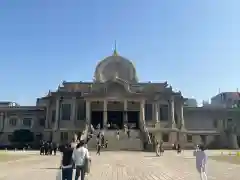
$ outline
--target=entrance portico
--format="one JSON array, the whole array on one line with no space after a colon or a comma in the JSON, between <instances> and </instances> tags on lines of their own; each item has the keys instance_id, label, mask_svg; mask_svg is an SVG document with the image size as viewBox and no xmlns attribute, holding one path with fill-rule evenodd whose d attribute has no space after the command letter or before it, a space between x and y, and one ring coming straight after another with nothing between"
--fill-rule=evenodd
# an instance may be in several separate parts
<instances>
[{"instance_id":1,"label":"entrance portico","mask_svg":"<svg viewBox=\"0 0 240 180\"><path fill-rule=\"evenodd\" d=\"M99 98L100 99L86 99L86 120L90 123L96 128L99 123L101 128L106 128L108 124L112 125L111 128L118 128L122 129L124 126L124 124L127 124L133 128L139 129L139 124L141 124L141 122L145 121L144 109L145 105L145 101L134 100L130 100L124 99L123 100L112 98L107 98L103 99Z\"/></svg>"}]
</instances>

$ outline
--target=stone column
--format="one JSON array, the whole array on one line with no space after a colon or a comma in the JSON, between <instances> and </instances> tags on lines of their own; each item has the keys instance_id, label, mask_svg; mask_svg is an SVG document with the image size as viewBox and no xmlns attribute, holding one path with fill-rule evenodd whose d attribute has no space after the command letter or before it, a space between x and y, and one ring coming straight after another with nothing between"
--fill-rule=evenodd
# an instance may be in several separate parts
<instances>
[{"instance_id":1,"label":"stone column","mask_svg":"<svg viewBox=\"0 0 240 180\"><path fill-rule=\"evenodd\" d=\"M124 103L124 124L127 124L128 122L128 115L127 112L128 108L127 104L128 106L128 102L125 98Z\"/></svg>"},{"instance_id":2,"label":"stone column","mask_svg":"<svg viewBox=\"0 0 240 180\"><path fill-rule=\"evenodd\" d=\"M4 113L2 112L0 112L0 131L4 129L3 128L4 122L3 123L4 119Z\"/></svg>"},{"instance_id":3,"label":"stone column","mask_svg":"<svg viewBox=\"0 0 240 180\"><path fill-rule=\"evenodd\" d=\"M76 118L76 97L74 97L72 98L71 109L71 120L73 123L74 125Z\"/></svg>"},{"instance_id":4,"label":"stone column","mask_svg":"<svg viewBox=\"0 0 240 180\"><path fill-rule=\"evenodd\" d=\"M48 100L46 107L46 111L45 122L45 128L47 128L47 129L51 127L50 125L51 121L51 118L49 117L50 115L50 104Z\"/></svg>"},{"instance_id":5,"label":"stone column","mask_svg":"<svg viewBox=\"0 0 240 180\"><path fill-rule=\"evenodd\" d=\"M104 112L103 117L103 127L106 128L107 126L107 122L108 124L107 120L108 122L107 115L107 107L108 101L106 100L104 100L103 105L103 114Z\"/></svg>"},{"instance_id":6,"label":"stone column","mask_svg":"<svg viewBox=\"0 0 240 180\"><path fill-rule=\"evenodd\" d=\"M91 124L91 102L92 101L86 100L86 123Z\"/></svg>"},{"instance_id":7,"label":"stone column","mask_svg":"<svg viewBox=\"0 0 240 180\"><path fill-rule=\"evenodd\" d=\"M53 129L56 131L59 127L58 126L60 119L60 99L57 99L56 102L56 109L55 114L56 112L55 116L55 120Z\"/></svg>"},{"instance_id":8,"label":"stone column","mask_svg":"<svg viewBox=\"0 0 240 180\"><path fill-rule=\"evenodd\" d=\"M183 104L181 104L180 107L180 114L181 124L180 128L181 126L181 129L185 128L185 124L183 110Z\"/></svg>"},{"instance_id":9,"label":"stone column","mask_svg":"<svg viewBox=\"0 0 240 180\"><path fill-rule=\"evenodd\" d=\"M169 115L170 115L169 119L169 123L170 127L175 127L175 113L174 115L175 110L173 109L175 109L174 104L174 100L172 96L171 99L169 101Z\"/></svg>"},{"instance_id":10,"label":"stone column","mask_svg":"<svg viewBox=\"0 0 240 180\"><path fill-rule=\"evenodd\" d=\"M174 99L172 96L169 101L169 128L176 128L175 119L175 110L174 103ZM169 143L174 144L172 143L176 143L178 135L178 133L176 132L171 132L170 134Z\"/></svg>"},{"instance_id":11,"label":"stone column","mask_svg":"<svg viewBox=\"0 0 240 180\"><path fill-rule=\"evenodd\" d=\"M155 116L154 114L155 120L155 127L157 130L155 133L155 141L158 141L160 143L162 140L162 134L160 130L161 126L160 125L160 115L159 102L155 102L154 107Z\"/></svg>"},{"instance_id":12,"label":"stone column","mask_svg":"<svg viewBox=\"0 0 240 180\"><path fill-rule=\"evenodd\" d=\"M159 104L157 101L155 104L155 119L156 123L160 122L160 115L159 108Z\"/></svg>"},{"instance_id":13,"label":"stone column","mask_svg":"<svg viewBox=\"0 0 240 180\"><path fill-rule=\"evenodd\" d=\"M138 124L145 125L145 100L142 100L140 103L140 123ZM144 128L144 126L141 127Z\"/></svg>"},{"instance_id":14,"label":"stone column","mask_svg":"<svg viewBox=\"0 0 240 180\"><path fill-rule=\"evenodd\" d=\"M59 118L60 114L60 99L56 99L56 111L55 118L54 127L52 128L53 132L52 133L52 141L56 143L60 143L61 140L60 139L59 122L60 124L59 120L60 122L60 116Z\"/></svg>"}]
</instances>

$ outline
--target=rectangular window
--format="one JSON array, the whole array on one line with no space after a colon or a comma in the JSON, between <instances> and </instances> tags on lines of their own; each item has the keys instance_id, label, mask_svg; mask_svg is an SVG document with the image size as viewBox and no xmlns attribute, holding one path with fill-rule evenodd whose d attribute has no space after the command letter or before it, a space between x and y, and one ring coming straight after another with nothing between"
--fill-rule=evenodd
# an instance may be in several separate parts
<instances>
[{"instance_id":1,"label":"rectangular window","mask_svg":"<svg viewBox=\"0 0 240 180\"><path fill-rule=\"evenodd\" d=\"M70 120L71 116L71 104L62 104L61 107L61 120Z\"/></svg>"},{"instance_id":2,"label":"rectangular window","mask_svg":"<svg viewBox=\"0 0 240 180\"><path fill-rule=\"evenodd\" d=\"M167 134L163 134L162 137L163 142L168 142L169 140L169 135Z\"/></svg>"},{"instance_id":3,"label":"rectangular window","mask_svg":"<svg viewBox=\"0 0 240 180\"><path fill-rule=\"evenodd\" d=\"M152 104L145 104L145 120L147 121L152 120Z\"/></svg>"},{"instance_id":4,"label":"rectangular window","mask_svg":"<svg viewBox=\"0 0 240 180\"><path fill-rule=\"evenodd\" d=\"M213 127L216 128L217 128L218 124L218 120L215 119L213 122Z\"/></svg>"},{"instance_id":5,"label":"rectangular window","mask_svg":"<svg viewBox=\"0 0 240 180\"><path fill-rule=\"evenodd\" d=\"M192 135L187 135L187 142L192 142Z\"/></svg>"},{"instance_id":6,"label":"rectangular window","mask_svg":"<svg viewBox=\"0 0 240 180\"><path fill-rule=\"evenodd\" d=\"M41 118L39 118L39 125L43 127L45 127L45 118L43 117Z\"/></svg>"},{"instance_id":7,"label":"rectangular window","mask_svg":"<svg viewBox=\"0 0 240 180\"><path fill-rule=\"evenodd\" d=\"M169 114L168 109L169 109L168 105L160 105L160 120L163 121L168 121L169 117L168 118Z\"/></svg>"},{"instance_id":8,"label":"rectangular window","mask_svg":"<svg viewBox=\"0 0 240 180\"><path fill-rule=\"evenodd\" d=\"M78 103L77 106L77 120L85 120L86 118L86 102L84 101L82 101Z\"/></svg>"},{"instance_id":9,"label":"rectangular window","mask_svg":"<svg viewBox=\"0 0 240 180\"><path fill-rule=\"evenodd\" d=\"M61 141L68 141L68 132L61 132Z\"/></svg>"},{"instance_id":10,"label":"rectangular window","mask_svg":"<svg viewBox=\"0 0 240 180\"><path fill-rule=\"evenodd\" d=\"M23 126L30 127L32 126L32 118L24 118L22 121Z\"/></svg>"},{"instance_id":11,"label":"rectangular window","mask_svg":"<svg viewBox=\"0 0 240 180\"><path fill-rule=\"evenodd\" d=\"M232 119L227 119L227 128L231 127L233 123Z\"/></svg>"},{"instance_id":12,"label":"rectangular window","mask_svg":"<svg viewBox=\"0 0 240 180\"><path fill-rule=\"evenodd\" d=\"M51 115L51 121L54 122L55 122L56 118L56 110L52 110Z\"/></svg>"},{"instance_id":13,"label":"rectangular window","mask_svg":"<svg viewBox=\"0 0 240 180\"><path fill-rule=\"evenodd\" d=\"M10 141L10 143L13 139L13 135L11 134L12 135L8 135L8 141Z\"/></svg>"}]
</instances>

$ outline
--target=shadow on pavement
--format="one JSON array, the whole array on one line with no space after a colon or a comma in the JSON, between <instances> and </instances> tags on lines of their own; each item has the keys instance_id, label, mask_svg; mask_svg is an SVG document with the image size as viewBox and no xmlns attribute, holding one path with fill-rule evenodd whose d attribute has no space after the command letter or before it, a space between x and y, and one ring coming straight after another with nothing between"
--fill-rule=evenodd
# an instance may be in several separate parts
<instances>
[{"instance_id":1,"label":"shadow on pavement","mask_svg":"<svg viewBox=\"0 0 240 180\"><path fill-rule=\"evenodd\" d=\"M60 168L47 167L45 168L41 168L39 169L52 170L59 170Z\"/></svg>"}]
</instances>

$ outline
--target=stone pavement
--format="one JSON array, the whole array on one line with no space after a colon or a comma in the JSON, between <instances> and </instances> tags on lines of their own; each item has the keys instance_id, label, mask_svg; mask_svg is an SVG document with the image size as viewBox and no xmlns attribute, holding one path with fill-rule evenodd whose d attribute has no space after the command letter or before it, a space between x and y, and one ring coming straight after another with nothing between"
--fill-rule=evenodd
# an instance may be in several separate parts
<instances>
[{"instance_id":1,"label":"stone pavement","mask_svg":"<svg viewBox=\"0 0 240 180\"><path fill-rule=\"evenodd\" d=\"M155 153L135 152L118 152L102 152L101 156L96 156L94 152L91 153L92 157L92 162L91 172L86 179L89 180L162 180L199 180L200 178L195 169L195 160L192 155L192 151L186 151L181 155L176 155L176 153L172 151L166 151L163 157L155 157ZM28 179L35 180L55 180L60 161L60 156L41 156L35 155L35 156L25 160L14 163L14 162L6 164L0 164L0 180L24 180ZM208 166L208 170L209 180L239 180L239 175L240 166L215 161L209 159Z\"/></svg>"}]
</instances>

